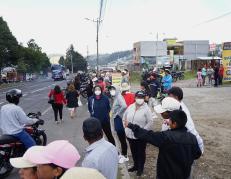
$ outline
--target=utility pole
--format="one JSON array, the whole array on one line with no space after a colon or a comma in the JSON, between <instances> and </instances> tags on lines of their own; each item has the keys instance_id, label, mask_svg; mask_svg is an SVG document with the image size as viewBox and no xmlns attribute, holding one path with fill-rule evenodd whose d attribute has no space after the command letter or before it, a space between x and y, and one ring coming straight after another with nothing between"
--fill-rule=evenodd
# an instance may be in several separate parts
<instances>
[{"instance_id":1,"label":"utility pole","mask_svg":"<svg viewBox=\"0 0 231 179\"><path fill-rule=\"evenodd\" d=\"M96 61L97 65L97 75L99 71L99 65L98 67L99 63L99 40L98 36L99 32L99 25L100 21L98 18L96 22L97 24L97 34L96 38L97 48L97 57Z\"/></svg>"}]
</instances>

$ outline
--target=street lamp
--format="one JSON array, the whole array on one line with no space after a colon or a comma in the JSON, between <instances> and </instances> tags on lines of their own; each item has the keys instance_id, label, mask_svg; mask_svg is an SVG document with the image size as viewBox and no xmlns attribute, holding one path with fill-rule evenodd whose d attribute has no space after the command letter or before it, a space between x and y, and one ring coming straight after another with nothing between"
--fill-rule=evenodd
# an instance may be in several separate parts
<instances>
[{"instance_id":1,"label":"street lamp","mask_svg":"<svg viewBox=\"0 0 231 179\"><path fill-rule=\"evenodd\" d=\"M97 47L97 57L96 61L97 67L97 74L99 71L99 37L98 36L99 32L99 28L100 24L102 21L101 19L100 21L98 17L97 20L86 18L84 19L90 21L91 21L95 23L96 23L97 27L96 39Z\"/></svg>"}]
</instances>

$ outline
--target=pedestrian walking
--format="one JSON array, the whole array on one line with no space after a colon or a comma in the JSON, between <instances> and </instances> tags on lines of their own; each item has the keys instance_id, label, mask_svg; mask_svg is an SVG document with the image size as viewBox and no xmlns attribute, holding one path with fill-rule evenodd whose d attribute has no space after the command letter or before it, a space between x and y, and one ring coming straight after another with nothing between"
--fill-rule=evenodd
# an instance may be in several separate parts
<instances>
[{"instance_id":1,"label":"pedestrian walking","mask_svg":"<svg viewBox=\"0 0 231 179\"><path fill-rule=\"evenodd\" d=\"M86 153L82 163L82 167L91 168L96 169L108 179L116 179L117 177L118 165L118 153L116 147L110 143L106 141L103 137L103 133L101 123L98 119L92 117L87 119L83 122L82 130L83 129L84 138L89 144L89 146L85 149Z\"/></svg>"},{"instance_id":2,"label":"pedestrian walking","mask_svg":"<svg viewBox=\"0 0 231 179\"><path fill-rule=\"evenodd\" d=\"M62 91L61 90L60 86L56 85L50 92L48 96L49 98L53 98L54 101L52 103L52 108L54 112L54 115L56 124L59 124L58 118L58 114L59 112L59 117L61 122L63 122L63 118L62 114L63 108L63 104L66 104L66 100Z\"/></svg>"},{"instance_id":3,"label":"pedestrian walking","mask_svg":"<svg viewBox=\"0 0 231 179\"><path fill-rule=\"evenodd\" d=\"M131 122L133 124L137 124L148 130L152 129L153 125L152 113L151 112L148 106L144 101L144 99L145 95L143 91L137 91L135 95L135 98L136 102L128 107L124 114L123 119L123 121ZM128 128L125 128L125 132L130 146L131 151L134 164L133 167L129 168L128 171L131 172L137 171L136 175L139 176L143 175L144 166L146 158L146 142L136 138L132 130Z\"/></svg>"},{"instance_id":4,"label":"pedestrian walking","mask_svg":"<svg viewBox=\"0 0 231 179\"><path fill-rule=\"evenodd\" d=\"M162 132L156 132L150 131L146 129L142 129L139 125L130 123L126 123L125 125L132 130L136 138L143 141L147 142L159 148L159 152L157 162L157 179L186 179L190 177L192 163L201 156L201 151L198 145L196 138L193 134L189 133L185 127L187 121L187 117L184 111L178 110L173 110L169 115L169 120L170 130Z\"/></svg>"},{"instance_id":5,"label":"pedestrian walking","mask_svg":"<svg viewBox=\"0 0 231 179\"><path fill-rule=\"evenodd\" d=\"M219 85L222 85L223 83L223 82L224 68L222 64L221 64L219 68Z\"/></svg>"},{"instance_id":6,"label":"pedestrian walking","mask_svg":"<svg viewBox=\"0 0 231 179\"><path fill-rule=\"evenodd\" d=\"M217 87L219 84L219 68L218 64L215 64L214 69L214 78L215 82L214 87Z\"/></svg>"},{"instance_id":7,"label":"pedestrian walking","mask_svg":"<svg viewBox=\"0 0 231 179\"><path fill-rule=\"evenodd\" d=\"M197 74L197 87L201 87L203 83L203 81L201 69L198 69Z\"/></svg>"},{"instance_id":8,"label":"pedestrian walking","mask_svg":"<svg viewBox=\"0 0 231 179\"><path fill-rule=\"evenodd\" d=\"M68 109L70 112L70 117L73 118L74 118L75 115L76 117L76 112L78 105L78 99L79 95L76 89L75 88L74 84L70 84L68 87L67 94L66 93L67 105Z\"/></svg>"},{"instance_id":9,"label":"pedestrian walking","mask_svg":"<svg viewBox=\"0 0 231 179\"><path fill-rule=\"evenodd\" d=\"M202 71L202 84L204 87L206 78L207 72L206 65L204 65L204 66L201 71Z\"/></svg>"},{"instance_id":10,"label":"pedestrian walking","mask_svg":"<svg viewBox=\"0 0 231 179\"><path fill-rule=\"evenodd\" d=\"M109 89L111 97L112 97L112 103L111 114L111 118L114 122L115 131L116 131L118 138L120 142L121 148L121 153L119 156L119 163L123 163L128 161L129 159L127 156L127 146L125 130L123 125L122 118L125 111L127 107L126 103L122 95L121 95L119 90L118 90L113 86L112 85Z\"/></svg>"},{"instance_id":11,"label":"pedestrian walking","mask_svg":"<svg viewBox=\"0 0 231 179\"><path fill-rule=\"evenodd\" d=\"M208 82L208 83L211 87L212 83L212 79L214 78L214 71L212 67L211 68L211 64L207 70Z\"/></svg>"},{"instance_id":12,"label":"pedestrian walking","mask_svg":"<svg viewBox=\"0 0 231 179\"><path fill-rule=\"evenodd\" d=\"M108 141L115 145L115 141L111 131L110 116L109 114L111 109L110 107L110 103L108 97L104 95L101 87L99 86L95 86L93 89L94 93L88 100L88 109L90 113L91 117L93 117L97 118L101 122L102 128L104 132L107 137Z\"/></svg>"}]
</instances>

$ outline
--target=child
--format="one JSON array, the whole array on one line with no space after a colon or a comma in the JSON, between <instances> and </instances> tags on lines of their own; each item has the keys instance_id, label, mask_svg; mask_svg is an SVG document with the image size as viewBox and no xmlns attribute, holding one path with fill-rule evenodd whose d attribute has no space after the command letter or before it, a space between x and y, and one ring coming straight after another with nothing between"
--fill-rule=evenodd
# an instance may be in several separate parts
<instances>
[{"instance_id":1,"label":"child","mask_svg":"<svg viewBox=\"0 0 231 179\"><path fill-rule=\"evenodd\" d=\"M171 179L173 178L178 179L185 179L189 177L191 171L191 167L195 159L198 159L201 155L201 151L198 145L197 140L195 136L189 132L187 132L185 125L187 121L187 117L184 111L178 110L173 110L169 115L169 125L171 129L163 132L155 132L146 130L141 128L135 124L125 122L125 126L131 129L134 133L134 135L137 139L145 141L159 148L159 151L157 163L157 179Z\"/></svg>"},{"instance_id":2,"label":"child","mask_svg":"<svg viewBox=\"0 0 231 179\"><path fill-rule=\"evenodd\" d=\"M202 75L201 69L198 69L197 76L197 87L201 87L202 85L203 80Z\"/></svg>"}]
</instances>

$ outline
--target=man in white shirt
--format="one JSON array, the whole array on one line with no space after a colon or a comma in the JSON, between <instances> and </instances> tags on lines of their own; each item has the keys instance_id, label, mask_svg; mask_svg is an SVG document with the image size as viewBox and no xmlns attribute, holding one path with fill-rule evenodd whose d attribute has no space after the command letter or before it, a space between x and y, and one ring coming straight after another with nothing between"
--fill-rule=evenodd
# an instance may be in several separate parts
<instances>
[{"instance_id":1,"label":"man in white shirt","mask_svg":"<svg viewBox=\"0 0 231 179\"><path fill-rule=\"evenodd\" d=\"M20 97L22 97L22 94L21 90L17 89L11 89L13 90L9 90L6 94L6 100L10 103L3 106L2 105L1 111L0 124L0 128L2 132L3 135L11 135L19 139L24 145L26 149L27 149L36 144L32 137L24 130L24 126L27 125L33 124L39 120L35 119L34 119L27 117L25 113L21 107L17 106L19 102Z\"/></svg>"},{"instance_id":2,"label":"man in white shirt","mask_svg":"<svg viewBox=\"0 0 231 179\"><path fill-rule=\"evenodd\" d=\"M83 122L83 127L82 127L84 135L84 139L89 143L89 145L86 149L86 154L84 159L82 163L82 166L88 168L93 168L97 170L101 173L108 179L116 179L117 177L118 165L118 152L115 146L108 142L103 138L103 133L101 125L99 120L95 118L92 117L87 119Z\"/></svg>"},{"instance_id":3,"label":"man in white shirt","mask_svg":"<svg viewBox=\"0 0 231 179\"><path fill-rule=\"evenodd\" d=\"M175 86L171 88L168 92L169 97L173 97L175 99L180 102L182 110L186 113L187 117L187 122L185 126L188 130L188 132L189 132L195 135L197 139L197 141L202 153L204 152L204 147L203 140L200 136L196 129L190 113L190 112L187 107L183 102L182 99L183 101L183 92L181 88Z\"/></svg>"}]
</instances>

